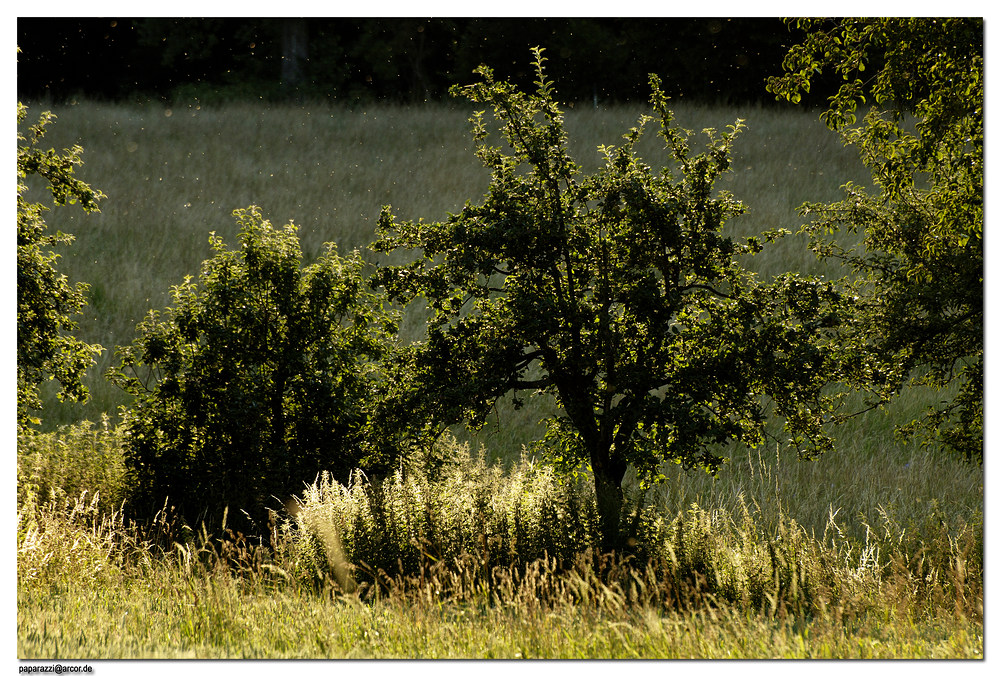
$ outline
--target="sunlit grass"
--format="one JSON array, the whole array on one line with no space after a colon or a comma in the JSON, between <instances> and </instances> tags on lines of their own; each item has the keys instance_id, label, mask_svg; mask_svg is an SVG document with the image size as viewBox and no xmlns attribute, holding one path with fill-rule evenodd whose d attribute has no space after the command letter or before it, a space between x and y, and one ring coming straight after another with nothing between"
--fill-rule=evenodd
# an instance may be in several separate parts
<instances>
[{"instance_id":1,"label":"sunlit grass","mask_svg":"<svg viewBox=\"0 0 1000 676\"><path fill-rule=\"evenodd\" d=\"M295 517L300 527L278 531L274 550L178 528L166 539L167 521L158 532L125 523L118 512L86 496L40 503L29 500L18 508L18 657L24 659L279 658L640 658L644 659L905 658L979 659L983 656L982 522L965 524L953 501L943 500L928 522L908 525L885 511L858 540L851 525L869 526L863 515L833 515L822 534L810 535L779 509L713 495L671 517L669 506L659 505L660 556L644 565L584 554L487 567L479 546L458 554L446 548L457 530L477 528L484 515L520 512L525 534L542 535L562 526L536 518L561 490L545 474L522 465L501 473L466 455L444 481L412 477L391 483L380 517L369 510L370 494L358 489L334 496L329 485L308 490ZM398 573L381 571L380 585L358 584L372 568L357 561L373 551L344 539L355 584L337 582L332 562L315 558L308 542L324 521L346 530L408 522L419 557ZM493 505L484 512L465 502L481 492ZM767 490L780 490L786 483L778 475L766 478ZM402 552L406 542L384 541L385 553ZM351 512L362 517L353 523L338 518ZM432 515L439 527L433 532L426 527ZM494 490L504 481L512 484L506 492ZM456 529L440 528L451 517Z\"/></svg>"},{"instance_id":2,"label":"sunlit grass","mask_svg":"<svg viewBox=\"0 0 1000 676\"><path fill-rule=\"evenodd\" d=\"M965 618L894 622L871 618L846 626L832 619L775 619L723 609L663 614L649 609L613 617L566 608L536 615L509 608L456 608L386 602L376 606L355 604L339 599L310 597L296 592L257 593L241 591L235 582L223 580L186 580L176 573L160 572L146 586L133 579L130 584L103 589L75 589L50 600L19 595L18 659L114 659L206 658L437 659L780 659L981 659L983 655L983 626Z\"/></svg>"}]
</instances>

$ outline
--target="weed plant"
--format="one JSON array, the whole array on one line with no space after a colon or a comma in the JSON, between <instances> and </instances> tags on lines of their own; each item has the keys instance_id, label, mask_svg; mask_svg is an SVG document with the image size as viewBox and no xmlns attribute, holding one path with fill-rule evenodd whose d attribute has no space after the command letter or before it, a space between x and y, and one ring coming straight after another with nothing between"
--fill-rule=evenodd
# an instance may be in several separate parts
<instances>
[{"instance_id":1,"label":"weed plant","mask_svg":"<svg viewBox=\"0 0 1000 676\"><path fill-rule=\"evenodd\" d=\"M124 465L121 446L121 431L110 424L108 416L103 415L99 426L87 420L71 425L64 425L52 432L19 432L17 442L17 499L19 507L29 501L35 501L42 505L78 497L85 492L102 497L103 506L116 505L124 498Z\"/></svg>"},{"instance_id":2,"label":"weed plant","mask_svg":"<svg viewBox=\"0 0 1000 676\"><path fill-rule=\"evenodd\" d=\"M545 557L564 560L594 545L596 514L592 487L583 481L560 480L551 467L540 465L523 456L506 471L501 463L488 464L483 450L474 456L468 446L446 435L437 452L450 460L432 471L401 467L391 476L373 482L357 472L348 486L340 485L326 472L307 488L291 510L295 515L286 532L295 543L294 552L311 554L307 564L317 571L334 570L346 587L354 590L367 574L372 584L392 574L417 574L428 564L457 561L464 567L471 558L484 572L493 567L521 566Z\"/></svg>"},{"instance_id":3,"label":"weed plant","mask_svg":"<svg viewBox=\"0 0 1000 676\"><path fill-rule=\"evenodd\" d=\"M449 594L457 586L460 599L488 588L495 604L523 604L539 590L524 591L531 566L550 565L549 574L570 569L558 588L540 596L585 603L593 599L574 596L573 576L590 575L617 590L627 602L682 609L720 601L750 611L775 611L779 606L810 613L831 605L854 612L853 603L878 604L886 571L891 571L894 584L912 583L901 599L928 604L922 610L930 613L937 598L950 597L964 612L981 601L981 592L968 586L968 570L982 571L982 516L973 496L963 505L943 505L929 494L871 496L874 486L856 486L826 504L825 520L804 526L796 515L804 513L807 524L816 503L783 494L780 460L748 459L750 481L740 485L736 479L707 493L686 493L698 484L675 477L680 491L631 489L631 515L624 527L635 548L623 559L607 559L593 552L594 496L586 481L560 483L551 470L524 457L506 472L446 439L456 464L431 477L399 471L391 479L374 484L357 477L351 486L341 486L325 475L307 489L295 508L295 529L286 531L302 564L351 592L371 590L395 574L396 579L419 579L418 588L426 588L428 579L439 579L437 594ZM967 487L975 474L970 471L954 487ZM914 488L904 480L898 490ZM865 510L874 497L877 506Z\"/></svg>"}]
</instances>

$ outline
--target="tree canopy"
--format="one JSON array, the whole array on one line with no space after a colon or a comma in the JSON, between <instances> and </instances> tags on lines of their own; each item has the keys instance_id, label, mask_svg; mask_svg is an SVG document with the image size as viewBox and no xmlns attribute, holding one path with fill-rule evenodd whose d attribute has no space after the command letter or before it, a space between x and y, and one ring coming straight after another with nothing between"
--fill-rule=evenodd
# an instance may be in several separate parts
<instances>
[{"instance_id":1,"label":"tree canopy","mask_svg":"<svg viewBox=\"0 0 1000 676\"><path fill-rule=\"evenodd\" d=\"M885 18L835 20L798 20L795 25L806 32L803 42L790 50L784 62L785 74L769 80L769 89L780 97L799 102L809 91L811 81L830 68L844 79L822 116L830 128L856 149L871 172L871 188L848 183L843 200L830 204L806 203L800 212L812 221L806 226L818 255L843 260L853 271L846 288L860 297L853 339L869 346L869 359L857 360L857 379L877 402L888 400L908 382L941 388L943 399L922 418L901 427L901 432L920 432L927 441L935 440L968 458L983 459L983 337L984 92L983 21L975 18ZM854 249L842 246L828 236L845 230L862 234L862 244ZM867 107L862 122L856 115Z\"/></svg>"}]
</instances>

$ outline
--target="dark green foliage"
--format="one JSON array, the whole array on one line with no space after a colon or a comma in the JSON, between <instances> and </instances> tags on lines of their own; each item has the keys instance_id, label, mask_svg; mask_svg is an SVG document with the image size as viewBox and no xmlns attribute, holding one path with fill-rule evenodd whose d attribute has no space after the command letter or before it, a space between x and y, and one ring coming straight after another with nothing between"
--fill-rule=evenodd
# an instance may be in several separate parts
<instances>
[{"instance_id":1,"label":"dark green foliage","mask_svg":"<svg viewBox=\"0 0 1000 676\"><path fill-rule=\"evenodd\" d=\"M133 346L120 349L121 365L110 372L112 380L136 397L135 405L125 413L126 459L134 507L149 510L160 508L168 497L192 521L204 510L229 508L231 525L244 509L259 528L266 524L266 508L276 509L325 469L345 481L351 468L382 464L377 437L366 433L369 413L382 386L378 364L396 328L362 280L362 262L356 254L342 259L331 244L315 263L303 268L294 225L277 230L253 207L234 212L240 224L240 249L230 251L214 233L210 240L216 256L204 262L198 284L189 278L171 289L174 303L161 314L153 310L137 328L138 336Z\"/></svg>"},{"instance_id":2,"label":"dark green foliage","mask_svg":"<svg viewBox=\"0 0 1000 676\"><path fill-rule=\"evenodd\" d=\"M617 545L624 473L631 463L644 481L657 480L662 461L716 472L723 462L721 443L762 443L769 407L785 419L790 440L807 456L830 447L822 425L834 417L834 401L823 396L823 387L836 373L838 349L828 341L845 302L829 284L788 274L764 285L736 262L736 257L763 249L755 238L739 244L723 233L724 222L745 208L729 194L714 190L714 180L729 168L731 146L743 122L720 135L709 130L707 151L693 155L686 132L675 128L657 78L651 77L652 101L672 166L656 172L633 154L649 118L644 116L618 146L604 146L605 166L586 178L568 154L562 114L543 70L540 48L536 53L536 93L525 93L480 67L481 82L454 92L493 108L505 144L492 145L483 110L472 118L477 157L493 172L488 195L442 222L395 222L388 206L382 213L375 250L414 249L421 253L412 264L378 269L376 278L396 301L425 297L432 312L425 341L409 348L408 388L427 416L444 424L464 419L479 425L500 395L527 392L553 396L562 413L550 421L543 445L549 456L565 473L589 466L593 471L605 547Z\"/></svg>"},{"instance_id":3,"label":"dark green foliage","mask_svg":"<svg viewBox=\"0 0 1000 676\"><path fill-rule=\"evenodd\" d=\"M79 204L87 213L99 211L97 202L105 196L74 176L74 168L81 164L82 147L75 146L61 153L37 147L54 116L49 112L42 113L37 124L29 126L23 136L19 127L27 115L27 108L19 102L17 114L17 371L17 421L19 430L41 421L31 413L42 408L38 389L45 380L52 379L59 383L59 399L86 400L88 393L81 380L86 370L103 350L102 346L86 344L71 334L77 327L72 318L86 305L87 284L71 284L56 268L59 255L52 251L53 246L70 244L74 239L70 234L47 232L43 214L48 208L40 203L30 203L25 198L28 177L34 175L46 181L55 205Z\"/></svg>"},{"instance_id":4,"label":"dark green foliage","mask_svg":"<svg viewBox=\"0 0 1000 676\"><path fill-rule=\"evenodd\" d=\"M983 339L984 89L983 24L981 18L885 19L832 21L802 20L797 25L807 33L802 43L787 53L784 76L771 78L769 88L779 96L798 102L818 73L833 68L845 82L823 115L828 126L857 148L872 177L872 188L846 184L844 200L833 204L805 204L800 211L813 220L804 229L812 235L814 249L820 256L843 260L855 273L844 285L861 299L850 339L865 346L866 357L856 359L855 379L879 401L892 397L908 381L947 390L938 406L900 430L909 433L917 431L970 459L983 459ZM843 229L864 234L863 246L847 250L827 237ZM858 124L856 112L873 98L871 111Z\"/></svg>"}]
</instances>

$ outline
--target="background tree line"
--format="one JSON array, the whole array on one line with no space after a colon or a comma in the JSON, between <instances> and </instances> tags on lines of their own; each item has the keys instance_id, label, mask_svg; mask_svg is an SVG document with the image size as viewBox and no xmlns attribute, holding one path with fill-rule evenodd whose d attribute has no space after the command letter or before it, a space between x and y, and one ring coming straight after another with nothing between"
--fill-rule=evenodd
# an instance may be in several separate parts
<instances>
[{"instance_id":1,"label":"background tree line","mask_svg":"<svg viewBox=\"0 0 1000 676\"><path fill-rule=\"evenodd\" d=\"M134 97L197 98L203 102L247 98L255 100L311 99L352 103L374 100L415 101L446 100L449 86L467 82L474 68L488 62L499 77L525 87L533 75L522 58L533 45L546 45L550 72L564 101L646 101L646 77L651 71L661 74L664 93L670 97L711 102L773 101L762 90L767 77L781 70L782 57L801 36L778 18L449 18L445 19L391 18L352 19L334 18L18 18L18 96L23 100L43 98L59 101L76 96L116 100ZM836 91L833 80L812 83L817 102Z\"/></svg>"}]
</instances>

